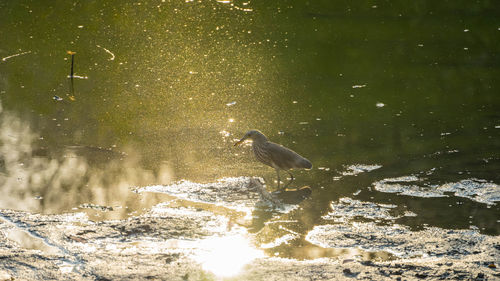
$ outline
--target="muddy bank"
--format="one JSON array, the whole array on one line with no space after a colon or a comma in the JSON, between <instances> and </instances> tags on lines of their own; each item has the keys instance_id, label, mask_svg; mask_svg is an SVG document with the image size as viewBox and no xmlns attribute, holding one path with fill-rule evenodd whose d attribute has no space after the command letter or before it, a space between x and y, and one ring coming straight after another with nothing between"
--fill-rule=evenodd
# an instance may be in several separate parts
<instances>
[{"instance_id":1,"label":"muddy bank","mask_svg":"<svg viewBox=\"0 0 500 281\"><path fill-rule=\"evenodd\" d=\"M131 279L176 280L349 280L354 279L379 280L499 280L500 241L498 237L481 234L473 230L450 230L435 228L413 231L404 226L390 223L396 216L390 213L394 206L343 199L332 205L332 212L325 215L326 224L315 226L304 236L287 229L287 213L296 209L276 206L262 195L260 182L246 178L237 178L201 185L181 183L181 188L174 186L144 188L141 192L167 192L171 195L180 195L184 202L193 200L193 206L179 206L179 204L161 203L139 215L120 220L98 222L90 220L85 213L45 215L9 210L0 210L0 280L127 280ZM339 254L313 259L285 258L272 254L272 249L289 245L302 239L307 241L316 250L335 251ZM245 222L258 215L257 208L274 208L273 214L259 230L250 232ZM365 215L366 222L356 222L351 219ZM380 252L387 253L386 258L373 258ZM268 237L265 233L275 231L278 235ZM279 196L273 195L276 201L280 201Z\"/></svg>"}]
</instances>

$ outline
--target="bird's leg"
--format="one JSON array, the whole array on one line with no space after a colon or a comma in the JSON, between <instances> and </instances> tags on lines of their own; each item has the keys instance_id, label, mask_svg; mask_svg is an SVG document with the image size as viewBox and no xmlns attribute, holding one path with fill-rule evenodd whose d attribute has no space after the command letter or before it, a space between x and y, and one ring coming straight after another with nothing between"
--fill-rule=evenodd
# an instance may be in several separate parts
<instances>
[{"instance_id":1,"label":"bird's leg","mask_svg":"<svg viewBox=\"0 0 500 281\"><path fill-rule=\"evenodd\" d=\"M289 182L285 185L285 188L294 181L294 177L292 173L287 170L285 170L290 176L291 178Z\"/></svg>"},{"instance_id":2,"label":"bird's leg","mask_svg":"<svg viewBox=\"0 0 500 281\"><path fill-rule=\"evenodd\" d=\"M278 185L278 189L280 189L280 176L279 169L276 169L277 175Z\"/></svg>"}]
</instances>

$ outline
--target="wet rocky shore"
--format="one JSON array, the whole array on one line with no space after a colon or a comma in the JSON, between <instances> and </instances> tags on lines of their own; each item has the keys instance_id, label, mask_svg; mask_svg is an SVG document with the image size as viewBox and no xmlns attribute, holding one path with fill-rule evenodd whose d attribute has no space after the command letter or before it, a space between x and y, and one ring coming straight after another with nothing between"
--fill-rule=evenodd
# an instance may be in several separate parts
<instances>
[{"instance_id":1,"label":"wet rocky shore","mask_svg":"<svg viewBox=\"0 0 500 281\"><path fill-rule=\"evenodd\" d=\"M500 241L497 236L484 235L473 229L457 230L430 227L415 231L402 225L381 222L380 218L391 218L389 211L393 206L366 203L350 199L341 199L324 218L327 223L313 227L305 236L290 230L286 227L288 213L299 211L294 204L280 204L280 199L270 200L259 181L251 178L232 178L209 184L180 183L176 185L141 188L130 192L163 192L194 204L187 207L166 202L158 204L140 214L117 220L94 221L84 212L50 215L11 210L0 210L0 280L495 280L499 280ZM305 241L317 250L336 252L316 258L296 258L280 255L278 249L274 255L272 250L300 240ZM260 229L249 231L257 207L276 210ZM361 215L354 212L364 211L362 215L374 221L354 222L350 218ZM266 238L265 233L273 229L279 229L284 234Z\"/></svg>"}]
</instances>

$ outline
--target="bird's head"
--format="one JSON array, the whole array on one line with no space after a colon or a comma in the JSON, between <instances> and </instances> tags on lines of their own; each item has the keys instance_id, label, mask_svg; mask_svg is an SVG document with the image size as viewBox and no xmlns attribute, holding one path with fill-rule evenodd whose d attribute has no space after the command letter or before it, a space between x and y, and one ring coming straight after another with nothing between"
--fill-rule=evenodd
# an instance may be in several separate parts
<instances>
[{"instance_id":1,"label":"bird's head","mask_svg":"<svg viewBox=\"0 0 500 281\"><path fill-rule=\"evenodd\" d=\"M257 130L250 130L237 142L236 142L234 146L236 146L240 144L246 140L246 139L250 139L253 141L263 141L263 142L267 141L267 140L266 136L259 131Z\"/></svg>"}]
</instances>

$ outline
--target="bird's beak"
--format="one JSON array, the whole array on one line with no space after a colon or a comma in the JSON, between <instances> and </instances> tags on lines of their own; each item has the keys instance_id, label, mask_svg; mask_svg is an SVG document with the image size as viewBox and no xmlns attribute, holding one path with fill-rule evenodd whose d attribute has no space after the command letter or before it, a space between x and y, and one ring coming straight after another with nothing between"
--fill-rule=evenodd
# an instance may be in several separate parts
<instances>
[{"instance_id":1,"label":"bird's beak","mask_svg":"<svg viewBox=\"0 0 500 281\"><path fill-rule=\"evenodd\" d=\"M246 137L243 137L243 138L239 140L239 141L234 144L234 146L238 146L239 145L246 140Z\"/></svg>"}]
</instances>

